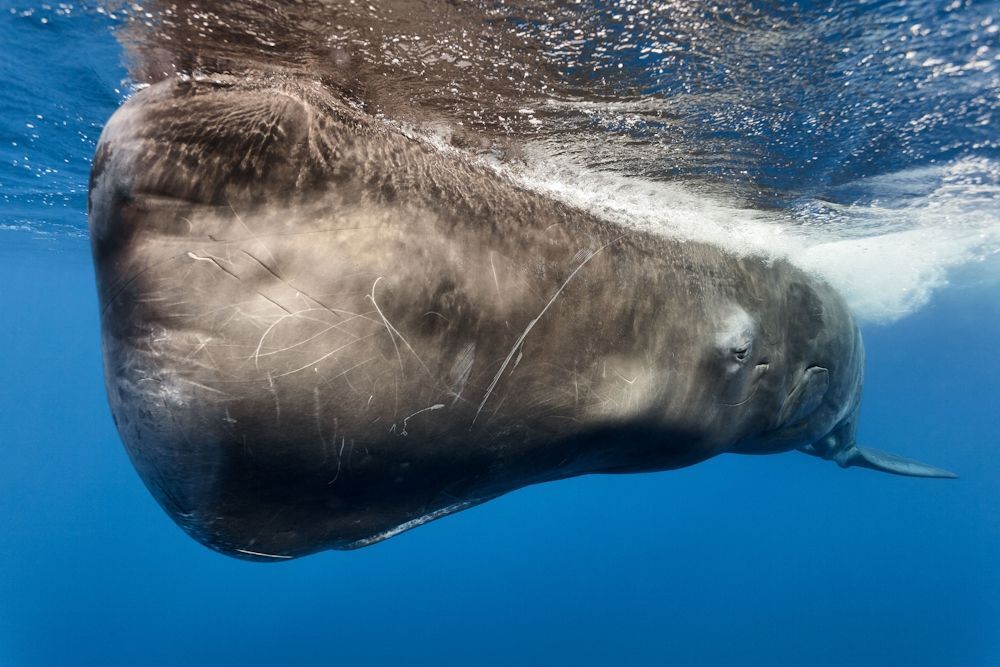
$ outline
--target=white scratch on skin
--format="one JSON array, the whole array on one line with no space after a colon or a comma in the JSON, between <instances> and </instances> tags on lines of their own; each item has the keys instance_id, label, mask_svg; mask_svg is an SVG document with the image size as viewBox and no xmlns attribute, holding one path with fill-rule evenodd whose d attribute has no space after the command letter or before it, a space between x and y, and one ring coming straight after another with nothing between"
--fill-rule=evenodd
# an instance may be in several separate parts
<instances>
[{"instance_id":1,"label":"white scratch on skin","mask_svg":"<svg viewBox=\"0 0 1000 667\"><path fill-rule=\"evenodd\" d=\"M211 255L203 256L197 255L193 252L188 251L186 254L189 258L198 261L203 261L211 263L224 272L233 277L239 280L239 276L222 266L223 261L232 265L232 262L227 260L222 260Z\"/></svg>"},{"instance_id":2,"label":"white scratch on skin","mask_svg":"<svg viewBox=\"0 0 1000 667\"><path fill-rule=\"evenodd\" d=\"M243 220L237 212L227 197L227 203L237 220L250 235L251 239L260 245L262 248L270 257L272 264L277 267L277 261L275 257L264 242L260 240L259 236L253 232Z\"/></svg>"},{"instance_id":3,"label":"white scratch on skin","mask_svg":"<svg viewBox=\"0 0 1000 667\"><path fill-rule=\"evenodd\" d=\"M409 420L419 414L429 411L433 411L441 409L445 407L444 404L439 403L424 408L413 413L408 416L403 418L402 423L402 428L399 434L400 436L404 436L408 435L407 426ZM394 423L389 431L394 431L395 427Z\"/></svg>"},{"instance_id":4,"label":"white scratch on skin","mask_svg":"<svg viewBox=\"0 0 1000 667\"><path fill-rule=\"evenodd\" d=\"M230 316L223 321L218 326L218 330L226 327L238 317L245 321L253 323L256 326L263 326L259 320L268 319L268 317L255 315L244 311L239 307L234 305L230 310Z\"/></svg>"},{"instance_id":5,"label":"white scratch on skin","mask_svg":"<svg viewBox=\"0 0 1000 667\"><path fill-rule=\"evenodd\" d=\"M319 387L314 387L313 391L314 395L314 414L316 423L317 431L319 435L323 449L324 455L324 463L328 458L328 444L324 435L322 422L320 414L321 410Z\"/></svg>"},{"instance_id":6,"label":"white scratch on skin","mask_svg":"<svg viewBox=\"0 0 1000 667\"><path fill-rule=\"evenodd\" d=\"M319 364L327 358L353 344L371 337L376 334L370 334L368 335L349 342L329 352L312 362L296 369L272 376L274 378L278 378L288 376Z\"/></svg>"},{"instance_id":7,"label":"white scratch on skin","mask_svg":"<svg viewBox=\"0 0 1000 667\"><path fill-rule=\"evenodd\" d=\"M208 257L204 257L196 255L190 251L186 253L188 257L194 260L201 261L206 261L211 263L215 263L215 259Z\"/></svg>"},{"instance_id":8,"label":"white scratch on skin","mask_svg":"<svg viewBox=\"0 0 1000 667\"><path fill-rule=\"evenodd\" d=\"M266 352L261 352L265 340L275 327L287 318L300 316L302 313L315 311L330 312L325 308L310 308L284 315L280 317L266 329L260 339L253 355L255 368L259 369L259 358L263 356L269 356L282 353L309 342L333 329L337 329L357 338L356 334L340 330L339 326L363 315L354 315L346 320L328 326L324 329L313 335L283 348ZM302 319L323 324L330 324L323 320L311 317L303 317Z\"/></svg>"},{"instance_id":9,"label":"white scratch on skin","mask_svg":"<svg viewBox=\"0 0 1000 667\"><path fill-rule=\"evenodd\" d=\"M502 306L502 295L499 284L497 274L494 263L493 258L494 253L491 251L489 256L490 258L490 262L499 301L501 301Z\"/></svg>"},{"instance_id":10,"label":"white scratch on skin","mask_svg":"<svg viewBox=\"0 0 1000 667\"><path fill-rule=\"evenodd\" d=\"M211 341L211 337L204 340L198 335L199 344L194 350L185 357L186 360L189 360L203 349L206 347L207 343Z\"/></svg>"},{"instance_id":11,"label":"white scratch on skin","mask_svg":"<svg viewBox=\"0 0 1000 667\"><path fill-rule=\"evenodd\" d=\"M403 365L398 347L396 343L394 335L398 337L414 356L428 375L433 379L433 375L413 348L397 329L390 323L379 307L375 300L375 288L378 282L384 278L380 275L374 282L370 294L366 296L372 303L376 311L381 318L385 326L395 350L400 365L401 373L403 370Z\"/></svg>"},{"instance_id":12,"label":"white scratch on skin","mask_svg":"<svg viewBox=\"0 0 1000 667\"><path fill-rule=\"evenodd\" d=\"M370 294L366 296L372 303L377 312L381 318L396 352L401 371L403 370L403 365L400 353L393 334L393 328L375 301L374 295L376 284L383 278L380 275L374 282Z\"/></svg>"},{"instance_id":13,"label":"white scratch on skin","mask_svg":"<svg viewBox=\"0 0 1000 667\"><path fill-rule=\"evenodd\" d=\"M375 356L364 361L358 363L339 373L331 378L328 378L321 376L320 377L326 384L332 388L331 381L344 376L351 371L363 365L375 360ZM346 377L345 379L352 390L357 391ZM313 371L318 373L318 368Z\"/></svg>"},{"instance_id":14,"label":"white scratch on skin","mask_svg":"<svg viewBox=\"0 0 1000 667\"><path fill-rule=\"evenodd\" d=\"M243 549L236 548L235 551L245 554L250 555L278 559L292 559L292 556L271 554Z\"/></svg>"},{"instance_id":15,"label":"white scratch on skin","mask_svg":"<svg viewBox=\"0 0 1000 667\"><path fill-rule=\"evenodd\" d=\"M273 378L271 373L269 370L268 375L269 390L274 400L275 408L275 416L276 422L280 423L281 411L280 402L277 391L274 385Z\"/></svg>"},{"instance_id":16,"label":"white scratch on skin","mask_svg":"<svg viewBox=\"0 0 1000 667\"><path fill-rule=\"evenodd\" d=\"M616 370L614 370L615 374L621 379L630 385L634 384L638 377L631 379L631 380L627 378L619 372Z\"/></svg>"},{"instance_id":17,"label":"white scratch on skin","mask_svg":"<svg viewBox=\"0 0 1000 667\"><path fill-rule=\"evenodd\" d=\"M341 440L341 444L337 456L337 467L335 475L328 483L329 486L336 482L339 477L341 471L342 463L342 456L345 445L345 437L342 436ZM354 444L352 439L352 449Z\"/></svg>"},{"instance_id":18,"label":"white scratch on skin","mask_svg":"<svg viewBox=\"0 0 1000 667\"><path fill-rule=\"evenodd\" d=\"M475 353L476 345L474 342L466 345L458 355L449 375L449 379L452 383L451 390L454 396L452 403L453 406L459 400L470 375L475 361Z\"/></svg>"},{"instance_id":19,"label":"white scratch on skin","mask_svg":"<svg viewBox=\"0 0 1000 667\"><path fill-rule=\"evenodd\" d=\"M472 422L474 424L500 379L516 353L520 350L522 344L527 336L549 308L563 292L569 283L590 260L607 247L610 243L604 245L594 252L587 254L581 263L570 274L536 317L530 321L524 331L516 341L488 388L477 410Z\"/></svg>"},{"instance_id":20,"label":"white scratch on skin","mask_svg":"<svg viewBox=\"0 0 1000 667\"><path fill-rule=\"evenodd\" d=\"M200 388L208 391L222 395L222 396L231 397L231 395L227 393L209 386L190 380L186 378L176 378L180 381Z\"/></svg>"},{"instance_id":21,"label":"white scratch on skin","mask_svg":"<svg viewBox=\"0 0 1000 667\"><path fill-rule=\"evenodd\" d=\"M449 323L452 321L442 314L436 311L428 311L424 314L424 318L429 315L434 315Z\"/></svg>"},{"instance_id":22,"label":"white scratch on skin","mask_svg":"<svg viewBox=\"0 0 1000 667\"><path fill-rule=\"evenodd\" d=\"M279 275L275 270L271 268L265 263L244 249L241 249L241 252L255 262L277 280L290 288L296 290L297 296L302 295L332 314L336 315L337 311L328 307L328 306L297 287L289 281Z\"/></svg>"}]
</instances>

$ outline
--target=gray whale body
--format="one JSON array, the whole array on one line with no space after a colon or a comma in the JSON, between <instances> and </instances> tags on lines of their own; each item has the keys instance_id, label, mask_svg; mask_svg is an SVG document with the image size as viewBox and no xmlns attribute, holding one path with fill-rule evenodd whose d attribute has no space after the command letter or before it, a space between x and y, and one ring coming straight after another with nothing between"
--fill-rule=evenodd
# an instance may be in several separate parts
<instances>
[{"instance_id":1,"label":"gray whale body","mask_svg":"<svg viewBox=\"0 0 1000 667\"><path fill-rule=\"evenodd\" d=\"M435 149L358 109L329 90L300 81L218 78L210 80L166 79L138 93L114 114L100 138L90 179L90 225L100 302L106 385L115 422L138 474L169 515L192 537L224 554L269 562L325 550L361 547L524 486L584 474L667 470L694 464L722 453L767 454L796 449L838 462L907 475L949 477L946 471L855 445L865 357L859 332L843 301L830 287L783 261L732 255L714 246L627 229L527 190L459 154Z\"/></svg>"}]
</instances>

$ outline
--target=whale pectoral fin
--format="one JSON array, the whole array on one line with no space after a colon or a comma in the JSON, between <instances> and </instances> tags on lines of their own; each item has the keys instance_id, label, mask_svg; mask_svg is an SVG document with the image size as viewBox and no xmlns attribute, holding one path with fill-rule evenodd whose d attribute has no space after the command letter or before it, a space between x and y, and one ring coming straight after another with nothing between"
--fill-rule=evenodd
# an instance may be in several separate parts
<instances>
[{"instance_id":1,"label":"whale pectoral fin","mask_svg":"<svg viewBox=\"0 0 1000 667\"><path fill-rule=\"evenodd\" d=\"M955 479L959 476L949 471L879 450L866 447L856 446L838 456L836 460L843 467L863 467L888 473L906 476Z\"/></svg>"},{"instance_id":2,"label":"whale pectoral fin","mask_svg":"<svg viewBox=\"0 0 1000 667\"><path fill-rule=\"evenodd\" d=\"M829 385L829 373L826 368L815 366L807 369L787 397L780 411L777 423L778 427L797 422L803 419L817 409L826 393Z\"/></svg>"}]
</instances>

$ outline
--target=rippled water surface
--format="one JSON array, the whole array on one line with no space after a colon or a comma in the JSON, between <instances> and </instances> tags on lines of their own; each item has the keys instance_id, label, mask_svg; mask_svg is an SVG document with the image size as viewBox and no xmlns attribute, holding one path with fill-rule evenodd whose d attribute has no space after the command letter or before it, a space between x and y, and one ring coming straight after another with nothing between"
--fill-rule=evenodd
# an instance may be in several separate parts
<instances>
[{"instance_id":1,"label":"rippled water surface","mask_svg":"<svg viewBox=\"0 0 1000 667\"><path fill-rule=\"evenodd\" d=\"M85 167L102 121L130 90L168 76L208 76L217 72L304 77L334 88L371 113L500 165L531 186L631 224L725 244L735 249L787 255L835 283L865 320L892 321L923 304L954 268L990 258L1000 246L1000 169L997 124L1000 60L997 3L838 3L422 2L341 3L309 1L289 3L235 2L10 8L5 20L11 113L5 115L3 225L51 233L55 224L38 224L41 206L82 212ZM83 227L83 216L67 215L59 228L70 234ZM60 78L40 103L37 88L57 71ZM125 57L109 35L113 31L125 47Z\"/></svg>"},{"instance_id":2,"label":"rippled water surface","mask_svg":"<svg viewBox=\"0 0 1000 667\"><path fill-rule=\"evenodd\" d=\"M1000 382L1000 2L581 2L345 1L43 4L0 1L0 405L0 665L360 662L394 664L863 664L988 665L1000 663L1000 464L996 452ZM725 457L682 472L574 480L525 490L355 554L330 553L274 568L229 561L203 550L175 529L144 491L118 443L102 391L97 315L86 237L87 177L102 123L135 90L163 78L219 75L301 77L335 89L355 106L459 158L484 161L531 188L631 226L789 259L838 286L864 325L869 362L861 436L866 442L959 470L954 484L898 479L822 465L800 456Z\"/></svg>"}]
</instances>

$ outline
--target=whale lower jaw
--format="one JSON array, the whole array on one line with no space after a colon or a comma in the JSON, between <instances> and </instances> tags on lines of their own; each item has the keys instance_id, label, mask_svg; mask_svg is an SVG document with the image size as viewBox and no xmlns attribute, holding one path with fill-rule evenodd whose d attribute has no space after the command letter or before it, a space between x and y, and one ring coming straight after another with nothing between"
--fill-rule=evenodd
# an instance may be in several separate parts
<instances>
[{"instance_id":1,"label":"whale lower jaw","mask_svg":"<svg viewBox=\"0 0 1000 667\"><path fill-rule=\"evenodd\" d=\"M375 534L369 537L360 539L335 548L343 550L357 549L383 541L409 530L423 525L432 521L469 508L482 503L485 500L472 500L459 502L437 510L432 511L413 519L404 522L394 527Z\"/></svg>"},{"instance_id":2,"label":"whale lower jaw","mask_svg":"<svg viewBox=\"0 0 1000 667\"><path fill-rule=\"evenodd\" d=\"M173 516L176 523L195 540L223 555L256 562L278 562L290 560L328 549L341 550L353 550L372 545L428 523L483 503L496 496L462 501L428 512L367 536L347 541L310 541L306 550L298 549L286 552L278 548L244 543L238 547L236 540L225 536L225 528L207 529L183 517Z\"/></svg>"}]
</instances>

